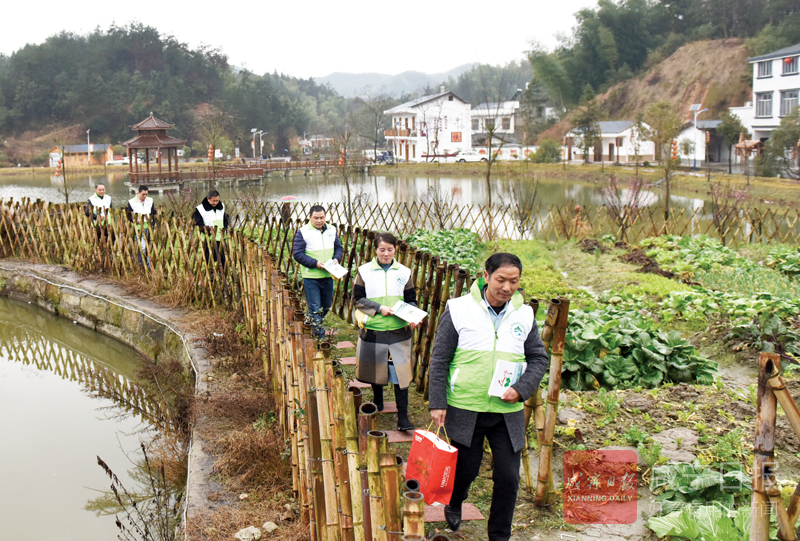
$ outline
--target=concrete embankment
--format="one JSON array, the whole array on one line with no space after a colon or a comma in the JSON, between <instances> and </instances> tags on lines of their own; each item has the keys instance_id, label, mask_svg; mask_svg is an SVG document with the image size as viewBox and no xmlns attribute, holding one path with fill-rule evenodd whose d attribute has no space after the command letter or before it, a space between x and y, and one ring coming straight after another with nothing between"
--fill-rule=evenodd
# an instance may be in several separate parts
<instances>
[{"instance_id":1,"label":"concrete embankment","mask_svg":"<svg viewBox=\"0 0 800 541\"><path fill-rule=\"evenodd\" d=\"M103 279L85 277L56 265L36 264L0 259L0 295L33 303L48 311L112 337L129 346L150 359L165 355L178 359L195 374L195 394L202 397L207 391L206 373L210 370L210 362L204 349L196 346L201 340L182 329L186 314L180 310L166 309L146 300L121 294L119 287ZM212 458L203 449L204 445L198 434L205 420L198 418L193 426L188 461L188 475L185 501L184 522L207 505L207 494L215 488L209 477L212 470Z\"/></svg>"}]
</instances>

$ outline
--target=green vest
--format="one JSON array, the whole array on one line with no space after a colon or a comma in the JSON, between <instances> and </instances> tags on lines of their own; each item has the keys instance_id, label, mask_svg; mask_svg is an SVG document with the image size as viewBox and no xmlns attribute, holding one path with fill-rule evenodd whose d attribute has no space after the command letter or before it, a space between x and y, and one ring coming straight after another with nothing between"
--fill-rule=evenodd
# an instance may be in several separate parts
<instances>
[{"instance_id":1,"label":"green vest","mask_svg":"<svg viewBox=\"0 0 800 541\"><path fill-rule=\"evenodd\" d=\"M315 259L321 263L325 263L333 257L334 253L335 240L337 235L335 227L325 224L322 231L316 228L310 222L299 230L306 244L305 254ZM304 279L308 278L312 279L327 278L332 276L327 270L315 268L309 268L301 265L301 272Z\"/></svg>"},{"instance_id":2,"label":"green vest","mask_svg":"<svg viewBox=\"0 0 800 541\"><path fill-rule=\"evenodd\" d=\"M524 343L534 324L533 310L525 304L520 293L514 293L497 331L482 296L482 288L485 283L482 278L473 283L470 294L447 302L454 327L459 336L458 345L453 359L450 364L447 393L448 405L471 411L501 413L508 413L524 409L523 402L506 403L499 398L488 394L498 360L525 364Z\"/></svg>"},{"instance_id":3,"label":"green vest","mask_svg":"<svg viewBox=\"0 0 800 541\"><path fill-rule=\"evenodd\" d=\"M359 267L358 271L365 285L367 299L391 308L396 302L404 300L404 293L405 285L411 277L411 270L394 260L390 268L386 271L380 266L376 257L372 261ZM365 317L364 327L369 330L382 331L397 330L408 326L409 322L393 315L383 316L378 313L374 316Z\"/></svg>"}]
</instances>

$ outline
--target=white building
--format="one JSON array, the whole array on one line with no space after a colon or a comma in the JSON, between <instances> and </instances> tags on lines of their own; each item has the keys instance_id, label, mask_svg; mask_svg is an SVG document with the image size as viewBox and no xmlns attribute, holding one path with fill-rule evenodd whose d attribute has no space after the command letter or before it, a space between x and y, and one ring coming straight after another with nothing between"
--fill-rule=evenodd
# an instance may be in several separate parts
<instances>
[{"instance_id":1,"label":"white building","mask_svg":"<svg viewBox=\"0 0 800 541\"><path fill-rule=\"evenodd\" d=\"M794 107L798 107L798 94L800 90L800 43L763 55L750 58L749 62L753 65L753 101L750 106L751 114L740 114L740 108L731 108L731 112L737 114L752 134L751 139L764 141L769 138L772 131L778 127L782 118L790 113Z\"/></svg>"},{"instance_id":2,"label":"white building","mask_svg":"<svg viewBox=\"0 0 800 541\"><path fill-rule=\"evenodd\" d=\"M708 147L708 161L711 163L720 163L727 162L730 152L722 137L717 135L716 128L721 124L721 120L697 120L696 128L693 121L687 122L681 129L681 131L676 140L678 140L681 159L686 160L686 163L691 166L696 162L698 166L706 164L706 143L707 133L709 138ZM694 151L688 154L684 154L682 150L684 140L690 140L694 145Z\"/></svg>"},{"instance_id":3,"label":"white building","mask_svg":"<svg viewBox=\"0 0 800 541\"><path fill-rule=\"evenodd\" d=\"M619 120L617 121L605 121L599 122L601 145L597 147L591 147L589 153L589 160L596 162L605 161L615 163L633 163L637 155L640 162L654 160L654 144L650 141L645 139L636 133L634 121L627 120ZM583 149L581 143L581 132L573 128L566 136L566 151L570 160L578 160L583 159ZM636 147L638 143L638 154Z\"/></svg>"},{"instance_id":4,"label":"white building","mask_svg":"<svg viewBox=\"0 0 800 541\"><path fill-rule=\"evenodd\" d=\"M480 104L472 108L471 127L473 134L480 133L486 133L493 129L495 133L513 134L516 130L520 106L520 102L516 100L510 101Z\"/></svg>"},{"instance_id":5,"label":"white building","mask_svg":"<svg viewBox=\"0 0 800 541\"><path fill-rule=\"evenodd\" d=\"M392 129L384 131L388 144L392 146L395 156L407 162L420 162L441 157L451 156L459 151L471 148L472 135L471 130L471 105L442 87L440 93L419 98L396 106L383 113L391 117Z\"/></svg>"}]
</instances>

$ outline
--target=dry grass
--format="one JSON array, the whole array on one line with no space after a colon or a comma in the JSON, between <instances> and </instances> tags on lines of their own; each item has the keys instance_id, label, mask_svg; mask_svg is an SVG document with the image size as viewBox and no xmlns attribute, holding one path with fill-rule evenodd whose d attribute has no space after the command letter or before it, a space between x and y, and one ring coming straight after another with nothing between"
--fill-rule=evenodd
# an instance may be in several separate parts
<instances>
[{"instance_id":1,"label":"dry grass","mask_svg":"<svg viewBox=\"0 0 800 541\"><path fill-rule=\"evenodd\" d=\"M285 508L274 502L260 499L256 502L251 501L235 506L227 506L218 508L208 515L201 517L191 524L188 530L188 538L197 541L215 541L222 540L229 541L238 530L254 525L258 528L267 521L272 521L279 525L279 529L267 536L270 540L289 541L303 541L309 539L309 527L295 521L281 520L280 516L285 512ZM253 499L257 494L251 493L249 499Z\"/></svg>"}]
</instances>

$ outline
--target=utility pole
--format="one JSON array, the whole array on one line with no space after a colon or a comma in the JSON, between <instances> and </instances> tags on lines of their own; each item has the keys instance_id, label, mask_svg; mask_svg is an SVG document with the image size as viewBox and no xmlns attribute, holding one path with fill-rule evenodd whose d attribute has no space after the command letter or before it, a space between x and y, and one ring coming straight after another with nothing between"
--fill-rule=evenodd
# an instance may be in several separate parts
<instances>
[{"instance_id":1,"label":"utility pole","mask_svg":"<svg viewBox=\"0 0 800 541\"><path fill-rule=\"evenodd\" d=\"M91 167L91 154L90 133L90 129L87 129L86 133L87 135L87 166Z\"/></svg>"}]
</instances>

